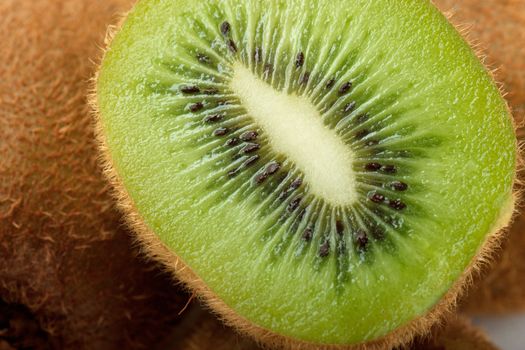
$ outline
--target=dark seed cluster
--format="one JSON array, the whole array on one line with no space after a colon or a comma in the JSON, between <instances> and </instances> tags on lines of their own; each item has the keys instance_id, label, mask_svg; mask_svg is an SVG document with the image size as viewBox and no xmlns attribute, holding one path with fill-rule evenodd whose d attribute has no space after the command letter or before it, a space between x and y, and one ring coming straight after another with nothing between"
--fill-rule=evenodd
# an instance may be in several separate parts
<instances>
[{"instance_id":1,"label":"dark seed cluster","mask_svg":"<svg viewBox=\"0 0 525 350\"><path fill-rule=\"evenodd\" d=\"M306 59L310 51L304 48L291 53L286 67L291 67L292 87L298 94L316 86L327 102L324 108L333 112L335 123L326 125L333 126L340 121L348 121L342 129L348 136L348 144L365 155L355 167L367 177L365 182L374 188L367 187L360 199L369 212L354 212L350 207L336 213L334 208L329 209L333 215L331 219L316 212L320 208L311 204L315 199L308 195L308 184L303 184L303 175L280 157L260 151L268 149L264 135L254 124L233 122L235 115L230 113L230 109L241 108L239 101L229 95L225 82L204 79L203 74L179 86L177 93L188 98L189 103L182 107L197 117L201 126L209 129L205 135L212 140L220 140L219 151L229 154L225 161L232 162L225 166L222 158L220 171L225 183L237 184L237 180L249 177L249 185L268 196L277 196L272 205L280 206L281 224L286 221L303 246L310 245L321 259L336 254L340 260L352 247L346 247L350 241L355 251L362 253L371 251L374 243L387 239L389 230L397 227L397 217L406 214L407 205L403 192L409 191L409 185L399 179L407 171L393 159L376 156L380 149L384 150L384 138L376 132L381 128L376 122L378 117L371 111L366 112L359 96L360 79L343 77L338 73L322 76L310 63L316 60ZM282 77L285 68L270 58L272 51L256 42L252 51L246 51L241 40L233 40L241 37L229 21L223 21L213 29L215 38L211 40L218 49L212 54L205 49L201 52L191 51L191 55L203 72L216 69L223 57L225 62L239 59L255 63L254 72L269 83ZM219 60L215 53L222 55Z\"/></svg>"},{"instance_id":2,"label":"dark seed cluster","mask_svg":"<svg viewBox=\"0 0 525 350\"><path fill-rule=\"evenodd\" d=\"M369 194L368 199L372 202L378 204L386 204L393 209L398 210L402 210L406 208L406 204L399 199L390 199L379 193L376 192Z\"/></svg>"}]
</instances>

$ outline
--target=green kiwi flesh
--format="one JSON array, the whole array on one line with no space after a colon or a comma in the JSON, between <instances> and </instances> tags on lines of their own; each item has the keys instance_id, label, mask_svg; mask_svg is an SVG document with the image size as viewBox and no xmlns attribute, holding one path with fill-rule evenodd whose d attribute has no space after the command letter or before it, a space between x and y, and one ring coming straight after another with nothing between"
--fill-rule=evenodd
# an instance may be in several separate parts
<instances>
[{"instance_id":1,"label":"green kiwi flesh","mask_svg":"<svg viewBox=\"0 0 525 350\"><path fill-rule=\"evenodd\" d=\"M457 282L486 247L488 237L505 225L512 209L517 142L508 109L494 82L469 46L429 1L345 1L341 0L195 1L142 0L131 12L108 49L98 74L96 99L101 135L112 167L138 215L163 244L193 272L202 283L240 319L288 339L319 344L361 344L378 339L428 314Z\"/></svg>"}]
</instances>

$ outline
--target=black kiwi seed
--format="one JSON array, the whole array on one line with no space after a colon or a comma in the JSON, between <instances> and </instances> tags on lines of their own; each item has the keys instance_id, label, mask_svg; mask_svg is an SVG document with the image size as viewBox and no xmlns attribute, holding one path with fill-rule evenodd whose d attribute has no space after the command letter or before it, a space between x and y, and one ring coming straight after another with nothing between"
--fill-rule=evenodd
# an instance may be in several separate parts
<instances>
[{"instance_id":1,"label":"black kiwi seed","mask_svg":"<svg viewBox=\"0 0 525 350\"><path fill-rule=\"evenodd\" d=\"M228 139L228 142L227 140L226 145L232 147L238 145L240 143L240 139L236 137L232 137L234 138Z\"/></svg>"},{"instance_id":2,"label":"black kiwi seed","mask_svg":"<svg viewBox=\"0 0 525 350\"><path fill-rule=\"evenodd\" d=\"M329 254L330 249L330 245L328 240L327 240L320 246L319 251L319 256L323 258L328 256Z\"/></svg>"},{"instance_id":3,"label":"black kiwi seed","mask_svg":"<svg viewBox=\"0 0 525 350\"><path fill-rule=\"evenodd\" d=\"M222 136L226 135L230 131L229 129L225 127L222 127L215 130L214 129L213 135L216 136Z\"/></svg>"},{"instance_id":4,"label":"black kiwi seed","mask_svg":"<svg viewBox=\"0 0 525 350\"><path fill-rule=\"evenodd\" d=\"M251 141L255 140L258 136L258 135L257 131L248 131L244 133L240 136L240 139L243 141Z\"/></svg>"},{"instance_id":5,"label":"black kiwi seed","mask_svg":"<svg viewBox=\"0 0 525 350\"><path fill-rule=\"evenodd\" d=\"M343 112L345 113L349 113L353 111L355 109L356 103L357 102L353 101L349 103L344 106Z\"/></svg>"},{"instance_id":6,"label":"black kiwi seed","mask_svg":"<svg viewBox=\"0 0 525 350\"><path fill-rule=\"evenodd\" d=\"M237 51L237 47L235 43L232 39L228 39L227 41L227 45L229 49L232 53L236 53Z\"/></svg>"},{"instance_id":7,"label":"black kiwi seed","mask_svg":"<svg viewBox=\"0 0 525 350\"><path fill-rule=\"evenodd\" d=\"M262 62L262 48L258 47L256 47L253 55L255 63L257 64Z\"/></svg>"},{"instance_id":8,"label":"black kiwi seed","mask_svg":"<svg viewBox=\"0 0 525 350\"><path fill-rule=\"evenodd\" d=\"M222 120L224 116L221 114L215 114L207 116L204 120L207 123L214 123Z\"/></svg>"},{"instance_id":9,"label":"black kiwi seed","mask_svg":"<svg viewBox=\"0 0 525 350\"><path fill-rule=\"evenodd\" d=\"M209 64L211 61L209 57L201 53L198 53L196 56L197 59L200 63Z\"/></svg>"},{"instance_id":10,"label":"black kiwi seed","mask_svg":"<svg viewBox=\"0 0 525 350\"><path fill-rule=\"evenodd\" d=\"M271 163L267 165L267 166L262 173L258 174L255 178L256 184L260 184L266 180L269 176L275 174L280 168L280 164L276 162L271 162Z\"/></svg>"},{"instance_id":11,"label":"black kiwi seed","mask_svg":"<svg viewBox=\"0 0 525 350\"><path fill-rule=\"evenodd\" d=\"M393 174L397 172L397 168L393 165L385 165L381 167L381 171L386 173Z\"/></svg>"},{"instance_id":12,"label":"black kiwi seed","mask_svg":"<svg viewBox=\"0 0 525 350\"><path fill-rule=\"evenodd\" d=\"M399 181L395 181L390 184L391 188L397 191L405 191L408 189L408 185L406 183Z\"/></svg>"},{"instance_id":13,"label":"black kiwi seed","mask_svg":"<svg viewBox=\"0 0 525 350\"><path fill-rule=\"evenodd\" d=\"M295 65L297 69L303 66L304 62L304 56L303 52L299 52L296 57Z\"/></svg>"},{"instance_id":14,"label":"black kiwi seed","mask_svg":"<svg viewBox=\"0 0 525 350\"><path fill-rule=\"evenodd\" d=\"M406 204L401 201L402 200L397 199L395 200L390 200L389 202L389 206L394 209L397 210L402 210L406 208Z\"/></svg>"},{"instance_id":15,"label":"black kiwi seed","mask_svg":"<svg viewBox=\"0 0 525 350\"><path fill-rule=\"evenodd\" d=\"M309 242L310 241L312 240L313 236L313 232L311 228L306 228L303 233L301 238L305 241Z\"/></svg>"},{"instance_id":16,"label":"black kiwi seed","mask_svg":"<svg viewBox=\"0 0 525 350\"><path fill-rule=\"evenodd\" d=\"M300 84L305 85L308 83L310 76L310 72L306 71L302 76L300 82Z\"/></svg>"},{"instance_id":17,"label":"black kiwi seed","mask_svg":"<svg viewBox=\"0 0 525 350\"><path fill-rule=\"evenodd\" d=\"M243 148L241 151L242 153L247 154L252 153L260 149L260 145L256 143L250 143L243 147Z\"/></svg>"},{"instance_id":18,"label":"black kiwi seed","mask_svg":"<svg viewBox=\"0 0 525 350\"><path fill-rule=\"evenodd\" d=\"M221 33L225 36L229 35L229 34L231 30L231 26L229 22L225 21L221 24L220 29Z\"/></svg>"},{"instance_id":19,"label":"black kiwi seed","mask_svg":"<svg viewBox=\"0 0 525 350\"><path fill-rule=\"evenodd\" d=\"M301 186L303 181L302 178L298 178L292 182L289 187L290 190L294 190L300 187Z\"/></svg>"},{"instance_id":20,"label":"black kiwi seed","mask_svg":"<svg viewBox=\"0 0 525 350\"><path fill-rule=\"evenodd\" d=\"M381 168L381 164L380 164L376 162L370 162L372 163L367 163L365 166L365 170L370 171L377 171Z\"/></svg>"},{"instance_id":21,"label":"black kiwi seed","mask_svg":"<svg viewBox=\"0 0 525 350\"><path fill-rule=\"evenodd\" d=\"M265 172L263 172L257 175L256 174L255 181L258 185L259 184L263 183L268 177L269 175Z\"/></svg>"},{"instance_id":22,"label":"black kiwi seed","mask_svg":"<svg viewBox=\"0 0 525 350\"><path fill-rule=\"evenodd\" d=\"M292 199L288 205L287 209L289 212L293 212L299 205L302 199L302 196L298 196L293 199Z\"/></svg>"},{"instance_id":23,"label":"black kiwi seed","mask_svg":"<svg viewBox=\"0 0 525 350\"><path fill-rule=\"evenodd\" d=\"M347 94L345 93L349 92L352 87L352 83L350 82L345 82L344 84L340 86L339 91L338 91L340 95Z\"/></svg>"},{"instance_id":24,"label":"black kiwi seed","mask_svg":"<svg viewBox=\"0 0 525 350\"><path fill-rule=\"evenodd\" d=\"M342 236L344 232L344 226L342 222L343 221L337 220L336 223L336 231L338 234L338 235Z\"/></svg>"},{"instance_id":25,"label":"black kiwi seed","mask_svg":"<svg viewBox=\"0 0 525 350\"><path fill-rule=\"evenodd\" d=\"M361 230L360 230L356 232L355 240L357 245L360 250L365 250L368 244L369 240L367 235L365 231Z\"/></svg>"},{"instance_id":26,"label":"black kiwi seed","mask_svg":"<svg viewBox=\"0 0 525 350\"><path fill-rule=\"evenodd\" d=\"M365 129L358 131L355 135L356 138L358 139L362 139L368 135L369 133L370 132L366 129Z\"/></svg>"},{"instance_id":27,"label":"black kiwi seed","mask_svg":"<svg viewBox=\"0 0 525 350\"><path fill-rule=\"evenodd\" d=\"M276 173L280 168L280 164L276 162L273 162L269 164L265 170L265 173L272 175Z\"/></svg>"},{"instance_id":28,"label":"black kiwi seed","mask_svg":"<svg viewBox=\"0 0 525 350\"><path fill-rule=\"evenodd\" d=\"M259 155L255 155L249 158L243 163L243 167L248 167L252 165L260 159Z\"/></svg>"},{"instance_id":29,"label":"black kiwi seed","mask_svg":"<svg viewBox=\"0 0 525 350\"><path fill-rule=\"evenodd\" d=\"M181 92L185 94L195 94L200 92L200 90L198 86L192 85L185 85L187 86L182 86L180 89Z\"/></svg>"},{"instance_id":30,"label":"black kiwi seed","mask_svg":"<svg viewBox=\"0 0 525 350\"><path fill-rule=\"evenodd\" d=\"M332 89L334 86L336 81L334 80L336 79L331 79L327 81L326 85L326 89Z\"/></svg>"},{"instance_id":31,"label":"black kiwi seed","mask_svg":"<svg viewBox=\"0 0 525 350\"><path fill-rule=\"evenodd\" d=\"M375 203L380 203L384 202L385 198L384 196L378 193L374 193L369 196L369 198L370 200Z\"/></svg>"},{"instance_id":32,"label":"black kiwi seed","mask_svg":"<svg viewBox=\"0 0 525 350\"><path fill-rule=\"evenodd\" d=\"M204 106L202 102L199 102L192 104L189 106L189 110L192 112L196 112L201 110L205 107Z\"/></svg>"}]
</instances>

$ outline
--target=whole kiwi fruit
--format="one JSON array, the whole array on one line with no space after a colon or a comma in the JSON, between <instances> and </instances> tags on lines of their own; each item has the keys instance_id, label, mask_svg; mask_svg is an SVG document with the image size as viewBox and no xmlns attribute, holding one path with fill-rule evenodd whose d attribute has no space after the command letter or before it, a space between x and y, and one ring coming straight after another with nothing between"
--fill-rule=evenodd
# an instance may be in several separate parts
<instances>
[{"instance_id":1,"label":"whole kiwi fruit","mask_svg":"<svg viewBox=\"0 0 525 350\"><path fill-rule=\"evenodd\" d=\"M3 0L0 4L0 115L0 349L118 349L151 348L176 328L187 299L162 268L140 256L114 204L97 162L92 120L86 99L90 78L96 65L89 59L98 55L105 36L106 26L117 18L117 14L129 8L131 1L109 0L80 0L63 2L50 0Z\"/></svg>"},{"instance_id":2,"label":"whole kiwi fruit","mask_svg":"<svg viewBox=\"0 0 525 350\"><path fill-rule=\"evenodd\" d=\"M471 41L476 43L487 64L496 69L494 73L506 94L516 122L519 142L525 141L523 126L525 119L525 45L525 0L498 1L494 0L486 1L463 0L459 1L439 0L435 3L444 11L450 14L451 21L459 26L463 27ZM509 235L495 255L492 263L486 266L466 295L463 304L464 310L473 313L514 312L525 309L525 285L521 282L525 277L525 216L522 203L518 209L519 213L509 229ZM523 191L521 180L517 185L519 192ZM521 170L520 178L524 177Z\"/></svg>"},{"instance_id":3,"label":"whole kiwi fruit","mask_svg":"<svg viewBox=\"0 0 525 350\"><path fill-rule=\"evenodd\" d=\"M491 76L459 33L429 1L334 1L270 0L258 2L141 0L109 42L96 79L92 102L97 115L98 133L108 175L116 189L121 208L151 256L160 260L229 323L265 344L293 348L389 348L405 344L415 336L427 333L452 307L477 265L491 253L512 214L515 197L513 191L517 154L513 123L507 106Z\"/></svg>"}]
</instances>

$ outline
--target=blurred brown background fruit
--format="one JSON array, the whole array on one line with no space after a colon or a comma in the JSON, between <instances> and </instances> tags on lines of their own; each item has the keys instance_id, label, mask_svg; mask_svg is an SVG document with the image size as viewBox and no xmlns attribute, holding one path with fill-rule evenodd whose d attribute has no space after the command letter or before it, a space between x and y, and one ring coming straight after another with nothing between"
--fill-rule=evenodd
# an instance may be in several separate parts
<instances>
[{"instance_id":1,"label":"blurred brown background fruit","mask_svg":"<svg viewBox=\"0 0 525 350\"><path fill-rule=\"evenodd\" d=\"M90 78L94 70L93 59L99 55L108 23L115 22L118 14L129 8L131 0L84 0L66 1L44 0L1 0L0 6L0 301L0 348L83 349L151 348L176 327L187 298L158 266L139 257L128 231L124 228L97 163L92 121L86 101Z\"/></svg>"}]
</instances>

